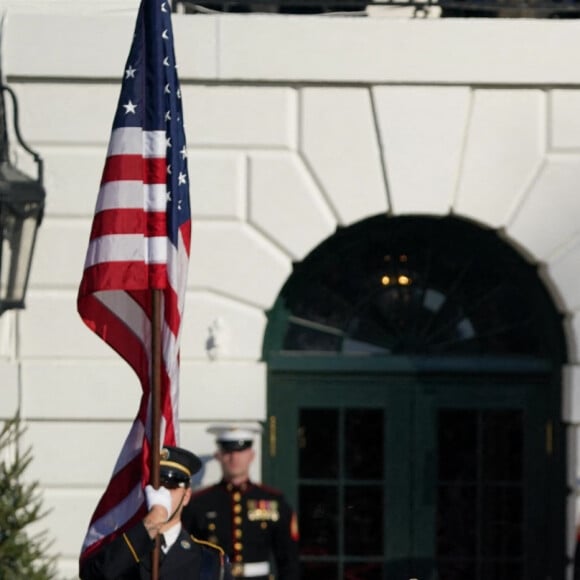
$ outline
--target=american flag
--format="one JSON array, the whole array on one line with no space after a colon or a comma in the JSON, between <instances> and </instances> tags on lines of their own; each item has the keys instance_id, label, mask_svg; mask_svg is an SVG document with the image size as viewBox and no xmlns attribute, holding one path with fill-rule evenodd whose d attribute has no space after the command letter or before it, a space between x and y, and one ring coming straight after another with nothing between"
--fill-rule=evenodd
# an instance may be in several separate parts
<instances>
[{"instance_id":1,"label":"american flag","mask_svg":"<svg viewBox=\"0 0 580 580\"><path fill-rule=\"evenodd\" d=\"M178 438L178 388L180 329L184 305L191 230L187 160L180 90L174 53L170 4L162 0L141 0L134 36L126 66L98 196L84 269L78 296L78 311L86 325L124 358L138 375L143 390L138 412L115 466L110 482L91 519L81 552L81 560L130 527L145 515L144 486L149 482L151 446L152 322L152 290L161 290L161 347L162 351L161 394L161 438L164 445L175 445Z\"/></svg>"}]
</instances>

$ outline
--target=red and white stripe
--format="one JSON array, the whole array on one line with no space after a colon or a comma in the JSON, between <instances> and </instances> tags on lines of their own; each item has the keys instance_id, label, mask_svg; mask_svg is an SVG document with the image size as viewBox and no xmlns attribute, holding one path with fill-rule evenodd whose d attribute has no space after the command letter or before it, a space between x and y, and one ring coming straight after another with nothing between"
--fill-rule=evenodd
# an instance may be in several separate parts
<instances>
[{"instance_id":1,"label":"red and white stripe","mask_svg":"<svg viewBox=\"0 0 580 580\"><path fill-rule=\"evenodd\" d=\"M113 536L128 528L144 514L143 486L149 481L151 406L150 391L152 359L151 346L151 289L162 290L162 315L161 438L164 445L176 445L178 438L179 343L189 256L190 220L186 222L179 234L176 248L167 236L166 203L167 189L166 136L164 131L144 131L139 128L120 128L113 130L102 179L78 299L78 311L85 323L131 365L141 381L142 397L138 413L115 466L111 480L93 515L83 546L81 558L87 556Z\"/></svg>"}]
</instances>

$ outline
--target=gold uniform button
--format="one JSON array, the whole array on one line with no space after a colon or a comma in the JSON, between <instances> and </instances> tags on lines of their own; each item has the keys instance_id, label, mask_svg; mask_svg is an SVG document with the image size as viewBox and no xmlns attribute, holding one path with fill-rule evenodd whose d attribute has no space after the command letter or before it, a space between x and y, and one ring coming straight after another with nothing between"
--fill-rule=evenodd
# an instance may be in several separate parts
<instances>
[{"instance_id":1,"label":"gold uniform button","mask_svg":"<svg viewBox=\"0 0 580 580\"><path fill-rule=\"evenodd\" d=\"M234 524L239 525L242 523L242 518L239 516L235 516L234 519Z\"/></svg>"},{"instance_id":2,"label":"gold uniform button","mask_svg":"<svg viewBox=\"0 0 580 580\"><path fill-rule=\"evenodd\" d=\"M216 529L216 525L214 523L210 523L208 526L208 529L213 531L214 530Z\"/></svg>"},{"instance_id":3,"label":"gold uniform button","mask_svg":"<svg viewBox=\"0 0 580 580\"><path fill-rule=\"evenodd\" d=\"M235 492L233 495L233 499L235 502L239 502L241 500L241 496L240 492Z\"/></svg>"},{"instance_id":4,"label":"gold uniform button","mask_svg":"<svg viewBox=\"0 0 580 580\"><path fill-rule=\"evenodd\" d=\"M242 530L240 529L235 529L234 532L235 537L237 538L241 538L242 536Z\"/></svg>"},{"instance_id":5,"label":"gold uniform button","mask_svg":"<svg viewBox=\"0 0 580 580\"><path fill-rule=\"evenodd\" d=\"M242 555L238 554L234 556L234 560L237 562L241 562L242 560Z\"/></svg>"},{"instance_id":6,"label":"gold uniform button","mask_svg":"<svg viewBox=\"0 0 580 580\"><path fill-rule=\"evenodd\" d=\"M241 551L243 547L242 543L241 542L238 542L234 543L234 549L237 551Z\"/></svg>"},{"instance_id":7,"label":"gold uniform button","mask_svg":"<svg viewBox=\"0 0 580 580\"><path fill-rule=\"evenodd\" d=\"M242 506L240 504L236 504L233 509L234 513L238 514L241 513L242 509Z\"/></svg>"}]
</instances>

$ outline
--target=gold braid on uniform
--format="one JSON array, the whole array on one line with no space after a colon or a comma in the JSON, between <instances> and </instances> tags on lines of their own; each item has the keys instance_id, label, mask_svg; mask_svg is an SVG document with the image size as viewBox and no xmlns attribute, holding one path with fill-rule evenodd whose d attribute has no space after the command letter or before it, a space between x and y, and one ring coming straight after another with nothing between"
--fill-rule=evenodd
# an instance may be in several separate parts
<instances>
[{"instance_id":1,"label":"gold braid on uniform","mask_svg":"<svg viewBox=\"0 0 580 580\"><path fill-rule=\"evenodd\" d=\"M210 542L198 539L194 536L190 534L190 537L194 543L196 543L200 545L204 545L218 551L220 559L220 571L219 580L223 580L225 572L225 552L220 546Z\"/></svg>"},{"instance_id":2,"label":"gold braid on uniform","mask_svg":"<svg viewBox=\"0 0 580 580\"><path fill-rule=\"evenodd\" d=\"M192 535L190 535L190 537L194 543L195 543L207 546L216 550L223 556L225 553L223 549L219 545L203 540L201 540Z\"/></svg>"}]
</instances>

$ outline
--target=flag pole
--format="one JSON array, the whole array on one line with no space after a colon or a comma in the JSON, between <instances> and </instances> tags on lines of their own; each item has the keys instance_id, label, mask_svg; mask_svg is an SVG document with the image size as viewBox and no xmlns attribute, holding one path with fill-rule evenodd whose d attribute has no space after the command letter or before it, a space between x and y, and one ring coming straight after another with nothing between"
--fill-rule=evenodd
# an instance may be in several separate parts
<instances>
[{"instance_id":1,"label":"flag pole","mask_svg":"<svg viewBox=\"0 0 580 580\"><path fill-rule=\"evenodd\" d=\"M152 416L151 434L151 450L150 483L157 490L160 486L160 458L161 436L161 321L161 298L162 290L152 289L152 334L151 338L152 354L152 375L151 396ZM158 580L159 576L160 552L160 535L157 535L152 556L152 580Z\"/></svg>"}]
</instances>

